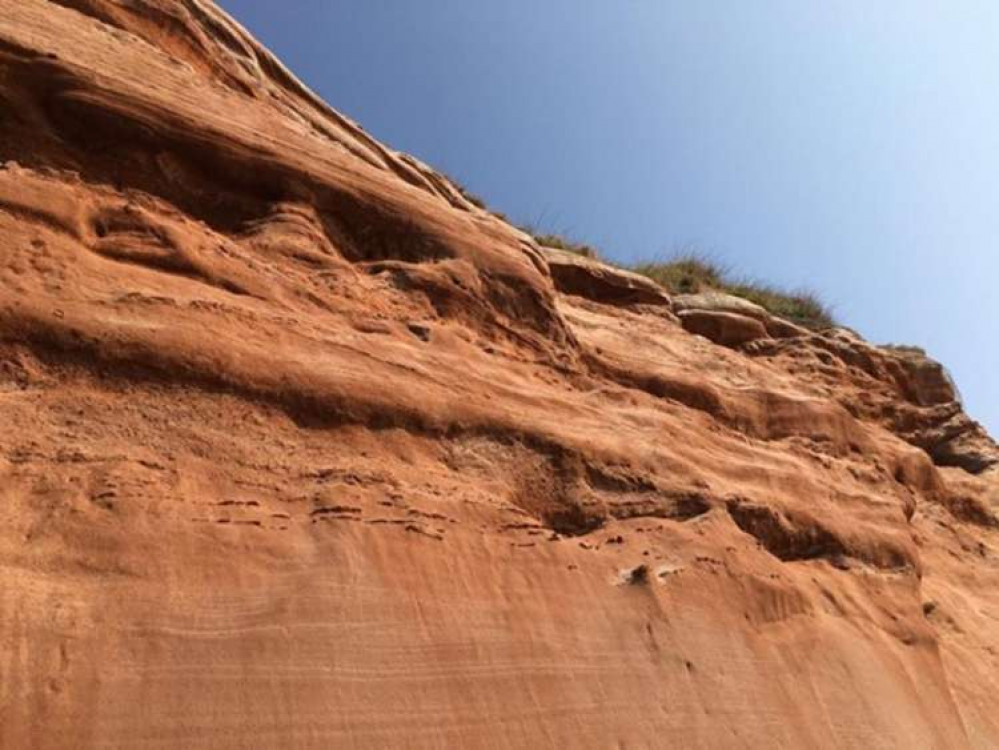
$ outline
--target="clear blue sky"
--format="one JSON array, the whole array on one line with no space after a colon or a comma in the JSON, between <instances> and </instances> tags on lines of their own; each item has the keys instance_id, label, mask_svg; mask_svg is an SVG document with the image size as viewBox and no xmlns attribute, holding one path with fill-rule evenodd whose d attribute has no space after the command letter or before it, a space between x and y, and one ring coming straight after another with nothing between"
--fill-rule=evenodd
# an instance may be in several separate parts
<instances>
[{"instance_id":1,"label":"clear blue sky","mask_svg":"<svg viewBox=\"0 0 999 750\"><path fill-rule=\"evenodd\" d=\"M999 346L996 341L999 257L999 3L992 0L756 0L284 0L222 0L222 5L283 59L307 84L381 140L450 173L517 222L533 222L597 245L611 258L630 262L693 241L745 275L787 286L813 288L834 304L838 317L873 341L920 344L952 370L972 414L999 434Z\"/></svg>"}]
</instances>

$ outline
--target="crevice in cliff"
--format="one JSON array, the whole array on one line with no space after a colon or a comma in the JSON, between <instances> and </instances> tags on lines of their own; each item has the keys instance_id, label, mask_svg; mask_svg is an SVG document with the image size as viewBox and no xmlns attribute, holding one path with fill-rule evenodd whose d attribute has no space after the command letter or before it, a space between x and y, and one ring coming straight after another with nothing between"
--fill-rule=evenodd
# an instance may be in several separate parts
<instances>
[{"instance_id":1,"label":"crevice in cliff","mask_svg":"<svg viewBox=\"0 0 999 750\"><path fill-rule=\"evenodd\" d=\"M658 398L670 400L692 409L702 412L731 426L735 426L736 422L728 412L724 401L717 389L705 382L699 382L677 378L667 378L661 375L626 369L615 365L591 352L584 352L584 361L591 372L595 375L617 383L624 387L642 391Z\"/></svg>"},{"instance_id":2,"label":"crevice in cliff","mask_svg":"<svg viewBox=\"0 0 999 750\"><path fill-rule=\"evenodd\" d=\"M874 548L852 543L817 520L801 514L791 515L775 508L740 498L726 500L726 510L739 529L756 539L765 550L783 562L825 560L839 568L846 568L848 558L854 558L883 570L918 570L918 563L909 553L883 540Z\"/></svg>"},{"instance_id":3,"label":"crevice in cliff","mask_svg":"<svg viewBox=\"0 0 999 750\"><path fill-rule=\"evenodd\" d=\"M985 529L999 529L999 517L989 508L987 504L978 498L962 493L946 492L939 500L946 510L956 519Z\"/></svg>"},{"instance_id":4,"label":"crevice in cliff","mask_svg":"<svg viewBox=\"0 0 999 750\"><path fill-rule=\"evenodd\" d=\"M766 550L783 562L843 557L848 551L842 541L829 531L816 523L801 525L794 523L783 514L768 506L754 504L740 500L729 500L725 507L735 523L742 531L757 539Z\"/></svg>"}]
</instances>

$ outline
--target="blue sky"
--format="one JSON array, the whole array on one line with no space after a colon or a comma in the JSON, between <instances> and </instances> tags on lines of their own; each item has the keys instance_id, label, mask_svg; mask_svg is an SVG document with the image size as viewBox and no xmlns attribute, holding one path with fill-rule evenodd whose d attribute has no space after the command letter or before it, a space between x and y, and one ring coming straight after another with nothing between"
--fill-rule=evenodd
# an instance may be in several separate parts
<instances>
[{"instance_id":1,"label":"blue sky","mask_svg":"<svg viewBox=\"0 0 999 750\"><path fill-rule=\"evenodd\" d=\"M999 434L999 348L994 342L999 272L999 4L991 0L827 0L821 3L796 0L503 0L221 0L222 4L328 101L383 141L450 173L515 221L533 223L597 245L611 258L624 262L666 253L679 245L695 243L743 275L787 286L813 288L833 304L840 319L873 341L920 344L952 370L972 415Z\"/></svg>"}]
</instances>

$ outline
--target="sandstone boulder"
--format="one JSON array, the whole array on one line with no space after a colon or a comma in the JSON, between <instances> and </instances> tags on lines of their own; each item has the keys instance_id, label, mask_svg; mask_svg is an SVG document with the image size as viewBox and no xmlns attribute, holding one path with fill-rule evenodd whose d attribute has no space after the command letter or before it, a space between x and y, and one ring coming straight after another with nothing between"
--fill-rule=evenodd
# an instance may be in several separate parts
<instances>
[{"instance_id":1,"label":"sandstone boulder","mask_svg":"<svg viewBox=\"0 0 999 750\"><path fill-rule=\"evenodd\" d=\"M753 319L762 323L766 330L766 334L774 338L791 338L810 335L808 330L796 324L773 315L761 306L749 300L719 291L704 291L699 293L674 296L674 308L678 313L686 311L695 311L732 314Z\"/></svg>"},{"instance_id":2,"label":"sandstone boulder","mask_svg":"<svg viewBox=\"0 0 999 750\"><path fill-rule=\"evenodd\" d=\"M542 247L543 253L556 288L562 293L575 295L606 304L623 305L645 304L672 308L671 297L657 284L648 278L635 273L608 265L597 260L559 249Z\"/></svg>"},{"instance_id":3,"label":"sandstone boulder","mask_svg":"<svg viewBox=\"0 0 999 750\"><path fill-rule=\"evenodd\" d=\"M743 298L718 291L704 291L699 293L675 295L673 299L675 312L694 311L703 311L731 313L753 318L762 321L771 316L763 307Z\"/></svg>"},{"instance_id":4,"label":"sandstone boulder","mask_svg":"<svg viewBox=\"0 0 999 750\"><path fill-rule=\"evenodd\" d=\"M757 340L768 338L767 327L758 319L731 312L694 309L687 309L679 314L679 318L685 330L704 337L722 346L735 347Z\"/></svg>"}]
</instances>

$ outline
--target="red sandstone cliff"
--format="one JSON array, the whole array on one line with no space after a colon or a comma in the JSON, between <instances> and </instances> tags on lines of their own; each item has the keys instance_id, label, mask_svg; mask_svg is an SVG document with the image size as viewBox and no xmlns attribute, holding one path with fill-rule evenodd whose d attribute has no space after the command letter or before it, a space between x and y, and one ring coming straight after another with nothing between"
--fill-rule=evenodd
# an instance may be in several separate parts
<instances>
[{"instance_id":1,"label":"red sandstone cliff","mask_svg":"<svg viewBox=\"0 0 999 750\"><path fill-rule=\"evenodd\" d=\"M7 748L609 748L991 748L999 746L999 451L963 412L942 369L916 352L875 348L846 330L808 332L724 296L673 300L645 280L536 246L530 238L469 204L434 170L384 147L318 100L228 17L206 0L0 0L0 475L0 746Z\"/></svg>"}]
</instances>

